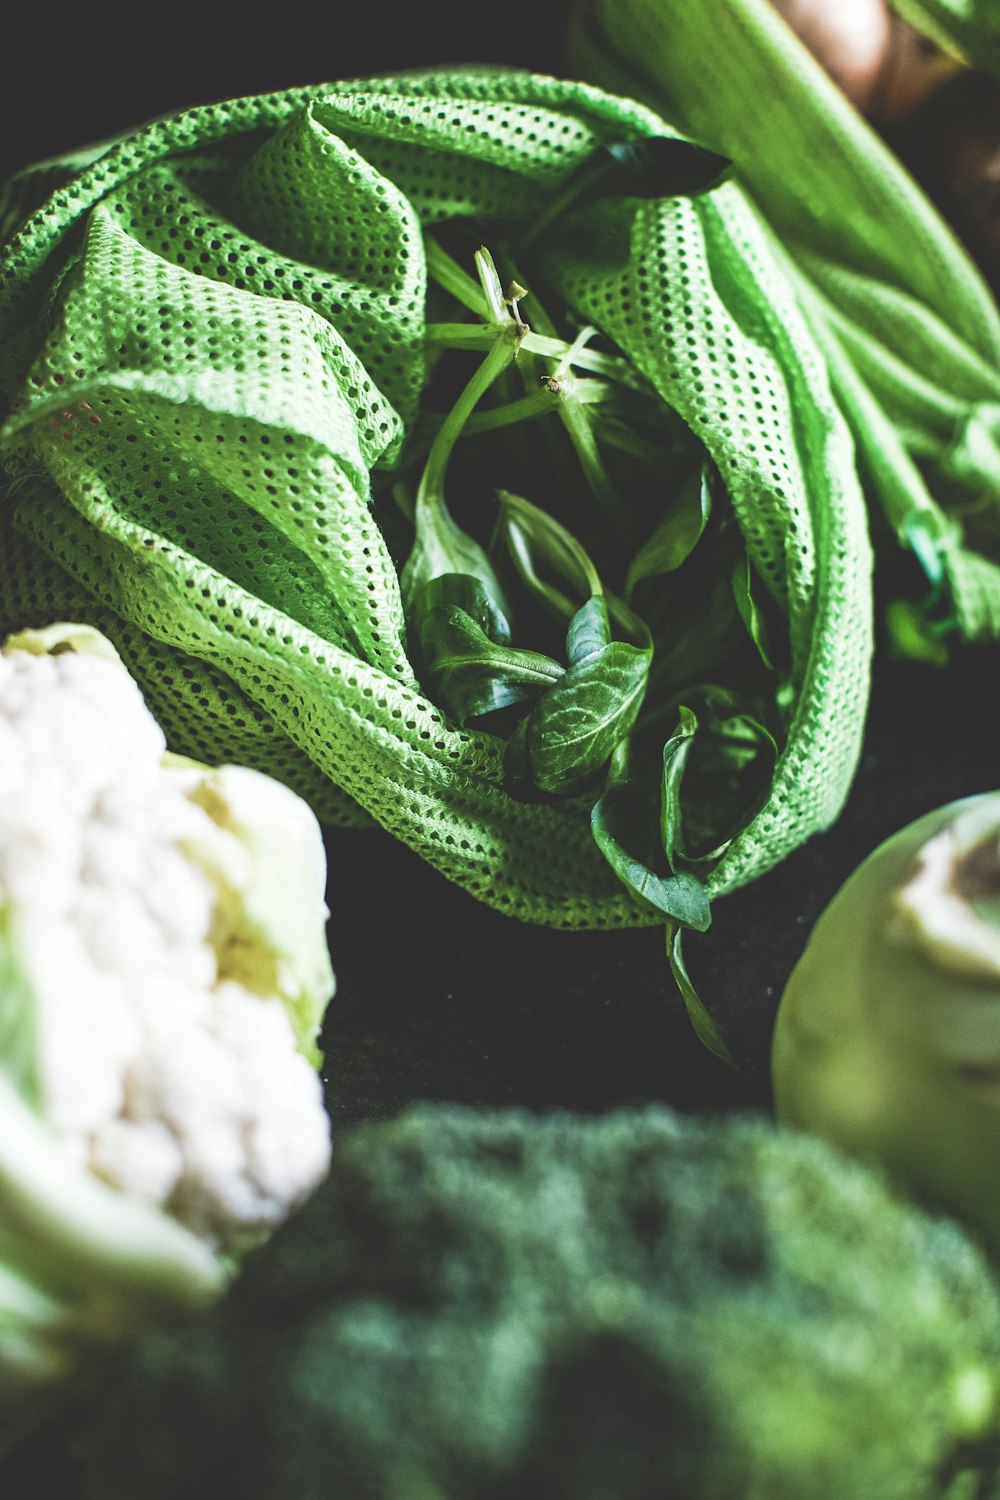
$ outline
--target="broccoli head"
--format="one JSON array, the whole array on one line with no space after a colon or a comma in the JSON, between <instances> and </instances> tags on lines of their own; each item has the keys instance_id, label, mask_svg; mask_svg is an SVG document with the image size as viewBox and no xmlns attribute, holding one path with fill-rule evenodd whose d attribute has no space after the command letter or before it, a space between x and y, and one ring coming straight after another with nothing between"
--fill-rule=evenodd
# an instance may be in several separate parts
<instances>
[{"instance_id":1,"label":"broccoli head","mask_svg":"<svg viewBox=\"0 0 1000 1500\"><path fill-rule=\"evenodd\" d=\"M994 1495L1000 1464L1000 1307L988 1264L955 1223L931 1218L899 1199L872 1170L760 1116L682 1117L655 1105L593 1118L423 1105L342 1134L329 1178L266 1246L251 1254L231 1290L195 1331L157 1336L123 1360L83 1450L91 1498L239 1495L251 1500L666 1500L966 1500Z\"/></svg>"}]
</instances>

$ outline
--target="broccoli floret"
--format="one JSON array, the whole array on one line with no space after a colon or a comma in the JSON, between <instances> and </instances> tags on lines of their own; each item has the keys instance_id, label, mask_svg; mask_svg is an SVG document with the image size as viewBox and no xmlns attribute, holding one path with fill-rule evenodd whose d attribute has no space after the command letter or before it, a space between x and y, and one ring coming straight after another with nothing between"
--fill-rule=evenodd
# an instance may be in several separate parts
<instances>
[{"instance_id":1,"label":"broccoli floret","mask_svg":"<svg viewBox=\"0 0 1000 1500\"><path fill-rule=\"evenodd\" d=\"M91 1500L237 1494L247 1500L754 1500L968 1500L993 1494L1000 1461L1000 1304L987 1262L953 1222L933 1219L895 1197L877 1174L819 1142L756 1117L684 1118L654 1105L590 1118L426 1105L342 1135L329 1178L268 1244L250 1256L232 1289L196 1333L158 1336L126 1361L84 1450Z\"/></svg>"}]
</instances>

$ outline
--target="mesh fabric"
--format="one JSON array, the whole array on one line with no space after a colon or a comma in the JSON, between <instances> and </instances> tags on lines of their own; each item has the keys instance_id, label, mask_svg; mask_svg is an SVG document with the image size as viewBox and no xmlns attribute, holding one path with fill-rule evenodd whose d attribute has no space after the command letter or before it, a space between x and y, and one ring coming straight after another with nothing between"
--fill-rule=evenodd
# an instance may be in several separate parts
<instances>
[{"instance_id":1,"label":"mesh fabric","mask_svg":"<svg viewBox=\"0 0 1000 1500\"><path fill-rule=\"evenodd\" d=\"M838 402L849 421L876 501L903 544L915 546L933 582L948 581L956 627L968 639L995 639L1000 618L1000 422L1000 317L991 289L928 197L767 0L722 0L708 8L673 0L581 0L574 10L570 56L580 75L644 99L681 129L730 156L749 202L773 235L773 244L825 357ZM914 7L975 36L985 63L997 50L996 8L969 0L920 0ZM972 512L976 523L967 540L961 519Z\"/></svg>"},{"instance_id":2,"label":"mesh fabric","mask_svg":"<svg viewBox=\"0 0 1000 1500\"><path fill-rule=\"evenodd\" d=\"M568 926L634 925L658 919L616 880L594 844L584 800L527 805L504 791L501 742L486 732L457 728L422 692L409 658L396 569L371 508L372 476L393 472L426 384L424 230L453 219L527 224L599 145L668 131L648 108L578 83L513 72L467 70L339 83L205 106L155 123L124 139L24 173L6 189L7 239L0 264L0 380L11 402L1 450L8 483L1 516L0 629L69 617L93 622L115 642L177 750L206 760L241 759L293 784L325 822L376 821L477 896L525 920ZM741 192L729 183L698 199L620 200L584 208L545 244L546 270L570 304L614 341L705 445L722 473L755 570L787 621L790 658L783 742L769 794L711 876L714 894L747 882L836 816L854 771L865 710L871 637L868 539L850 437L790 282Z\"/></svg>"}]
</instances>

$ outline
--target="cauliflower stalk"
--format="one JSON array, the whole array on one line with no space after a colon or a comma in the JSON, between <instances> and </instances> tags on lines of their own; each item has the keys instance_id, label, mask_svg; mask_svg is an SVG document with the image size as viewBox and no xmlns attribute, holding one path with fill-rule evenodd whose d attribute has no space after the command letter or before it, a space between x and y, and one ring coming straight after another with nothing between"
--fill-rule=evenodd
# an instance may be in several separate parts
<instances>
[{"instance_id":1,"label":"cauliflower stalk","mask_svg":"<svg viewBox=\"0 0 1000 1500\"><path fill-rule=\"evenodd\" d=\"M211 768L167 753L163 734L110 642L90 627L61 624L9 637L0 654L0 1387L0 1447L41 1392L63 1378L87 1344L114 1339L176 1309L203 1306L220 1291L233 1257L267 1233L324 1176L330 1161L329 1127L318 1070L318 1030L334 984L326 938L325 854L318 823L300 798L267 776L236 765Z\"/></svg>"}]
</instances>

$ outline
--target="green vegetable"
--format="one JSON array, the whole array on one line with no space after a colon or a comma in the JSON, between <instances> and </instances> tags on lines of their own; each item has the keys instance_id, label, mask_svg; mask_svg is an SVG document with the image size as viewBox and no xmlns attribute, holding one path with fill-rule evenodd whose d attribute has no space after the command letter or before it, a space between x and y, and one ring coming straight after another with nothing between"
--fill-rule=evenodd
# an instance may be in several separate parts
<instances>
[{"instance_id":1,"label":"green vegetable","mask_svg":"<svg viewBox=\"0 0 1000 1500\"><path fill-rule=\"evenodd\" d=\"M957 801L924 816L886 841L855 871L822 914L786 987L777 1016L773 1052L774 1092L780 1119L831 1139L845 1149L882 1164L927 1201L962 1218L994 1253L1000 1251L1000 1192L996 1175L1000 1138L1000 794L992 793Z\"/></svg>"},{"instance_id":2,"label":"green vegetable","mask_svg":"<svg viewBox=\"0 0 1000 1500\"><path fill-rule=\"evenodd\" d=\"M106 148L20 174L0 210L11 231L0 252L0 385L10 409L0 433L0 625L38 610L94 624L119 646L179 753L258 767L297 789L325 823L378 823L475 895L522 919L577 929L705 920L711 900L757 876L837 815L857 761L871 653L869 543L850 441L785 273L728 179L727 159L633 101L567 80L498 67L337 82L207 106L145 126ZM693 715L695 746L672 800L673 847L618 855L619 831L595 839L593 809L616 780L616 756L657 816L664 748L678 735L683 710ZM757 738L719 735L713 703L736 702Z\"/></svg>"},{"instance_id":3,"label":"green vegetable","mask_svg":"<svg viewBox=\"0 0 1000 1500\"><path fill-rule=\"evenodd\" d=\"M335 1493L363 1500L434 1495L439 1500L580 1500L747 1497L763 1500L940 1500L994 1493L1000 1448L1000 1310L992 1275L953 1223L928 1219L890 1194L876 1175L805 1136L775 1130L764 1118L684 1119L659 1106L615 1112L599 1119L423 1106L341 1137L330 1177L301 1211L254 1256L210 1320L178 1337L155 1338L123 1364L81 1442L89 1500L237 1493L249 1500L317 1500Z\"/></svg>"},{"instance_id":4,"label":"green vegetable","mask_svg":"<svg viewBox=\"0 0 1000 1500\"><path fill-rule=\"evenodd\" d=\"M560 795L586 788L634 726L645 695L653 646L648 627L620 600L610 606L640 644L612 640L608 600L594 564L572 533L546 510L500 488L498 529L527 593L558 617L568 616L564 666L542 652L511 647L511 590L479 543L451 519L444 493L446 468L459 437L473 430L474 407L525 349L559 356L544 378L545 390L558 399L546 404L563 418L586 480L603 506L628 514L599 455L591 417L609 397L596 394L593 407L579 400L579 380L571 367L589 339L562 344L550 335L539 347L518 305L528 292L516 282L518 294L504 297L492 255L482 248L476 254L486 321L479 330L492 340L485 359L438 428L419 479L413 511L414 540L400 579L409 622L420 643L423 673L431 694L461 725L530 700L530 712L510 738L505 753L508 788L518 795ZM480 299L463 286L461 270L437 246L430 257L434 276L475 306ZM509 428L546 413L529 400L527 410L518 400L499 408L506 443ZM534 486L554 483L541 463L530 476ZM463 349L472 330L459 323L452 336ZM561 590L564 582L586 597L578 605ZM554 571L560 583L555 587L545 573ZM485 473L495 458L480 465Z\"/></svg>"},{"instance_id":5,"label":"green vegetable","mask_svg":"<svg viewBox=\"0 0 1000 1500\"><path fill-rule=\"evenodd\" d=\"M460 725L534 697L563 676L564 667L540 653L510 647L510 626L486 587L474 574L445 572L426 582L415 597L414 609L424 670L430 691Z\"/></svg>"},{"instance_id":6,"label":"green vegetable","mask_svg":"<svg viewBox=\"0 0 1000 1500\"><path fill-rule=\"evenodd\" d=\"M927 576L922 598L907 601L928 623L895 631L895 647L926 659L930 620L938 654L947 650L946 640L1000 638L1000 322L995 297L948 224L890 149L791 30L770 0L720 0L708 7L679 0L576 0L568 54L574 73L648 102L676 127L733 159L732 192L716 204L725 217L740 198L765 229L819 347L839 405L850 423L867 491L880 515L876 528L910 552ZM904 15L968 47L971 55L995 70L1000 52L1000 28L995 5L974 0L900 0Z\"/></svg>"},{"instance_id":7,"label":"green vegetable","mask_svg":"<svg viewBox=\"0 0 1000 1500\"><path fill-rule=\"evenodd\" d=\"M920 32L937 42L940 46L971 64L995 74L1000 72L1000 17L994 0L892 0L893 7Z\"/></svg>"},{"instance_id":8,"label":"green vegetable","mask_svg":"<svg viewBox=\"0 0 1000 1500\"><path fill-rule=\"evenodd\" d=\"M765 802L786 727L787 623L761 584L716 465L657 392L587 323L572 337L560 338L553 308L568 325L579 319L540 270L540 288L527 289L523 257L505 296L493 254L476 250L479 287L436 238L427 246L430 277L454 303L428 331L436 354L432 390L458 385L468 353L479 347L485 356L443 418L420 412L411 443L393 472L392 503L409 516L406 488L415 485L410 548L400 579L419 678L429 696L460 725L480 727L504 742L505 789L517 800L536 804L569 797L588 805L594 842L626 889L666 923L671 962L681 977L681 931L710 925L710 882L735 842ZM680 988L705 1042L725 1057L726 1047L687 981ZM496 483L512 471L535 501ZM582 205L571 178L563 211ZM652 492L666 501L658 520L647 499ZM556 233L560 214L545 215L545 235ZM513 240L521 257L538 235ZM448 495L464 516L456 523Z\"/></svg>"},{"instance_id":9,"label":"green vegetable","mask_svg":"<svg viewBox=\"0 0 1000 1500\"><path fill-rule=\"evenodd\" d=\"M330 1129L317 1068L319 1027L334 984L326 938L325 851L315 816L287 787L242 766L211 767L166 753L163 734L110 642L90 626L61 623L12 635L0 650L0 729L6 790L0 810L0 1453L74 1391L101 1350L198 1313L220 1293L240 1255L263 1238L316 1183L330 1164Z\"/></svg>"}]
</instances>

